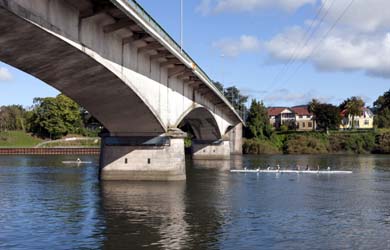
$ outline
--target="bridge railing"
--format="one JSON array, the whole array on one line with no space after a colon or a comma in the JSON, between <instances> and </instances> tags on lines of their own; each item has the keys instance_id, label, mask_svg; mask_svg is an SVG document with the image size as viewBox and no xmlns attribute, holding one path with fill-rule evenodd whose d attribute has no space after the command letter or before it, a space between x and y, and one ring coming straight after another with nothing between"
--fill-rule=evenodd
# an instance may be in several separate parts
<instances>
[{"instance_id":1,"label":"bridge railing","mask_svg":"<svg viewBox=\"0 0 390 250\"><path fill-rule=\"evenodd\" d=\"M129 0L127 1L130 6L135 11L146 21L154 28L154 30L158 32L161 37L165 39L172 47L178 51L181 51L182 56L193 65L193 70L200 74L203 78L207 80L211 88L220 93L221 98L223 98L226 103L228 103L236 114L241 117L234 108L232 104L225 98L223 92L216 88L211 79L203 70L181 47L162 27L162 26L157 23L146 11L140 4L138 4L136 0Z\"/></svg>"}]
</instances>

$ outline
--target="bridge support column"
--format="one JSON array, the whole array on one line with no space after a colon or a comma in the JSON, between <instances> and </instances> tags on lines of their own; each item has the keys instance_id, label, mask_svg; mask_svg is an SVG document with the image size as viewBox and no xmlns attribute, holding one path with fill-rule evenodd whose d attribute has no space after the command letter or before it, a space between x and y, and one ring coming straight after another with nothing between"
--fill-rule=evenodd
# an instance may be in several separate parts
<instances>
[{"instance_id":1,"label":"bridge support column","mask_svg":"<svg viewBox=\"0 0 390 250\"><path fill-rule=\"evenodd\" d=\"M194 159L209 160L221 160L230 159L230 144L229 140L223 140L215 142L205 141L193 141L192 146L192 158Z\"/></svg>"},{"instance_id":2,"label":"bridge support column","mask_svg":"<svg viewBox=\"0 0 390 250\"><path fill-rule=\"evenodd\" d=\"M242 123L239 123L233 128L228 132L230 143L230 150L231 154L237 155L241 155L242 153L242 145L243 131L243 127Z\"/></svg>"},{"instance_id":3,"label":"bridge support column","mask_svg":"<svg viewBox=\"0 0 390 250\"><path fill-rule=\"evenodd\" d=\"M134 137L102 136L102 146L100 162L100 176L101 180L142 181L177 181L186 179L185 166L184 141L186 134L181 131L173 131L162 136L154 137Z\"/></svg>"}]
</instances>

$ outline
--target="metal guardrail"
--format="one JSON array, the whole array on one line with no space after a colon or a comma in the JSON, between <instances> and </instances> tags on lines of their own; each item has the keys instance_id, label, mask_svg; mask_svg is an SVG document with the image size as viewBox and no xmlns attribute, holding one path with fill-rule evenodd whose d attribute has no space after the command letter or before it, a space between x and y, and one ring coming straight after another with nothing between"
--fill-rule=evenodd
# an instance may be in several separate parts
<instances>
[{"instance_id":1,"label":"metal guardrail","mask_svg":"<svg viewBox=\"0 0 390 250\"><path fill-rule=\"evenodd\" d=\"M148 14L144 8L135 0L127 0L127 2L131 8L143 18L147 22L148 22L161 37L175 49L180 52L183 57L193 65L193 70L201 75L205 79L208 81L210 87L214 89L218 93L223 100L233 111L240 119L243 119L238 113L230 102L226 98L222 92L214 85L211 79L204 71L185 51L181 49L180 45L164 30L161 25L158 24L156 20Z\"/></svg>"}]
</instances>

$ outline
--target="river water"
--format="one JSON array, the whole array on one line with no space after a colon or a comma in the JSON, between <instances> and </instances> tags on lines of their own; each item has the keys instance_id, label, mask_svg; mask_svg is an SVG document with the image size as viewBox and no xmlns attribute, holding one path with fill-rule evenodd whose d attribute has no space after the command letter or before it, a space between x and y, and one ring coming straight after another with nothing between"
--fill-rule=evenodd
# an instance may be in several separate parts
<instances>
[{"instance_id":1,"label":"river water","mask_svg":"<svg viewBox=\"0 0 390 250\"><path fill-rule=\"evenodd\" d=\"M94 163L82 167L66 166L61 161L74 160L77 156L56 157L18 156L0 156L0 249L252 249L390 249L390 156L268 156L235 158L231 161L208 161L188 162L187 167L188 178L186 182L154 183L98 182L97 157L82 157L83 160L90 160ZM317 166L354 171L352 175L242 174L230 174L229 168L256 168L269 165L279 164L283 167L299 165Z\"/></svg>"}]
</instances>

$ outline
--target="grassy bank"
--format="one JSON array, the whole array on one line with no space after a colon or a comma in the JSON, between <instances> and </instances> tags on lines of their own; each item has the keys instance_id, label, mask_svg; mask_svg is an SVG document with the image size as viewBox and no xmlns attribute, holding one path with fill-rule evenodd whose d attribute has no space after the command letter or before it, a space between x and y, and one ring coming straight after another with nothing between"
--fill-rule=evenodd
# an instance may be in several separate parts
<instances>
[{"instance_id":1,"label":"grassy bank","mask_svg":"<svg viewBox=\"0 0 390 250\"><path fill-rule=\"evenodd\" d=\"M23 131L6 131L4 132L0 132L0 147L33 147L38 144L42 142L43 140L33 136L30 134Z\"/></svg>"},{"instance_id":2,"label":"grassy bank","mask_svg":"<svg viewBox=\"0 0 390 250\"><path fill-rule=\"evenodd\" d=\"M243 147L244 153L249 154L332 154L338 153L365 154L371 153L386 154L390 154L390 130L379 130L375 131L349 131L347 132L335 131L328 134L319 132L295 132L275 133L269 140L245 139Z\"/></svg>"},{"instance_id":3,"label":"grassy bank","mask_svg":"<svg viewBox=\"0 0 390 250\"><path fill-rule=\"evenodd\" d=\"M62 139L64 140L53 141L43 140L30 134L23 131L8 131L4 132L0 132L0 147L5 148L31 148L39 145L44 148L67 147L100 147L100 139L96 138L90 138L82 137L79 135L70 135L66 137L70 138L74 138L75 137L82 138L81 140L77 140L69 139L71 140Z\"/></svg>"}]
</instances>

